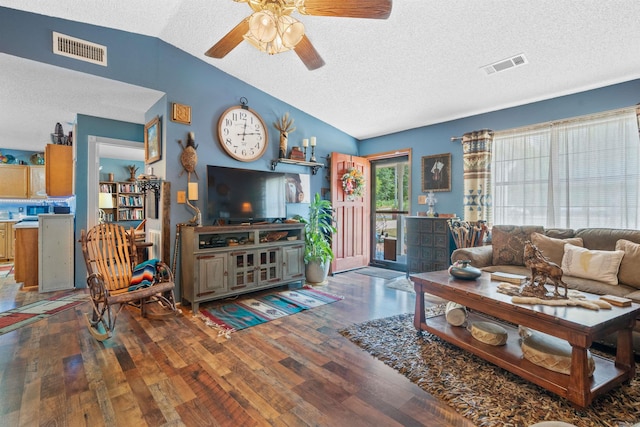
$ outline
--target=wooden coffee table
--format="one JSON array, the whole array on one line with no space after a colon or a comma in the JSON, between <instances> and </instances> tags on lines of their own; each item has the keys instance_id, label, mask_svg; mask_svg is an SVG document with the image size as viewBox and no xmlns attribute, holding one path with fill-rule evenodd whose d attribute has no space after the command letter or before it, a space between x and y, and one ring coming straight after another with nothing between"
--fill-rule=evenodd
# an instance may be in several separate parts
<instances>
[{"instance_id":1,"label":"wooden coffee table","mask_svg":"<svg viewBox=\"0 0 640 427\"><path fill-rule=\"evenodd\" d=\"M579 407L586 407L599 395L634 377L635 367L633 352L632 331L636 318L640 313L640 305L634 303L629 307L617 307L596 311L578 307L566 307L535 305L513 304L510 296L496 292L497 282L491 282L490 274L484 273L476 280L469 281L453 279L446 270L411 275L416 293L414 324L418 331L427 331L455 345L571 401ZM483 313L516 325L521 325L568 341L572 347L571 375L561 374L536 365L523 358L517 328L506 324L501 324L508 332L508 340L505 346L491 346L474 339L466 328L449 325L443 315L425 320L424 292L464 305L470 309L469 322L480 321L496 321L482 316ZM618 331L616 356L614 361L592 354L596 367L592 377L588 375L587 350L594 341ZM599 296L585 293L587 299L595 299Z\"/></svg>"}]
</instances>

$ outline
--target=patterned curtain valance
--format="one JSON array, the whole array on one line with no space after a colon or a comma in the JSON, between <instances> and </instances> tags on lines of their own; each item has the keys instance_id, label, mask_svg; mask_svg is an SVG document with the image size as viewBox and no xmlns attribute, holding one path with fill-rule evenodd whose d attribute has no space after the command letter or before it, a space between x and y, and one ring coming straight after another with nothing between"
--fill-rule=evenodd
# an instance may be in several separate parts
<instances>
[{"instance_id":1,"label":"patterned curtain valance","mask_svg":"<svg viewBox=\"0 0 640 427\"><path fill-rule=\"evenodd\" d=\"M493 131L486 129L465 133L462 138L463 154L464 206L464 220L472 222L483 221L489 222L491 218L492 197L491 192L491 162L493 135Z\"/></svg>"}]
</instances>

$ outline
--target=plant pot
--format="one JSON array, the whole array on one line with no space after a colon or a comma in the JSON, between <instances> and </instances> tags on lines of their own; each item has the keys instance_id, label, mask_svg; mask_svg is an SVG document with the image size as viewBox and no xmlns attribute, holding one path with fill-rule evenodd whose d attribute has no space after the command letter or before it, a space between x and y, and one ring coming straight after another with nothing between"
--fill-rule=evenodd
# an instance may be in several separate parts
<instances>
[{"instance_id":1,"label":"plant pot","mask_svg":"<svg viewBox=\"0 0 640 427\"><path fill-rule=\"evenodd\" d=\"M319 284L324 282L327 278L330 266L330 262L328 261L323 264L318 261L309 261L305 266L305 271L306 281L311 284Z\"/></svg>"}]
</instances>

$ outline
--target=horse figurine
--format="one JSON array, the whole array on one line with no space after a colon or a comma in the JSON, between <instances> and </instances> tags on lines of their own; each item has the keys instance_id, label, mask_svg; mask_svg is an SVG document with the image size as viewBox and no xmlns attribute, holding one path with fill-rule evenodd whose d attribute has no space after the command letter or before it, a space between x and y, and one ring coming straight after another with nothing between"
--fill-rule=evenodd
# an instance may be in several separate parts
<instances>
[{"instance_id":1,"label":"horse figurine","mask_svg":"<svg viewBox=\"0 0 640 427\"><path fill-rule=\"evenodd\" d=\"M538 294L546 295L545 283L549 280L554 284L555 288L554 293L554 297L567 298L568 292L567 284L562 279L563 272L561 268L555 263L547 259L537 247L530 241L526 241L524 249L524 258L525 266L531 270L531 286L535 288L537 283L539 289ZM558 290L559 285L564 286L564 296L561 296Z\"/></svg>"}]
</instances>

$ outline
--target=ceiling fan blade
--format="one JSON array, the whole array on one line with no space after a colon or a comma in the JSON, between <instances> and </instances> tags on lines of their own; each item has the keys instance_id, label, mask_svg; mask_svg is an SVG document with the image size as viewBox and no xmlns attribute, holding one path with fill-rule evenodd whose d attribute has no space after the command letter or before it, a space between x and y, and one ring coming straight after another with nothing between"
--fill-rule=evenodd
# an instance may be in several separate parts
<instances>
[{"instance_id":1,"label":"ceiling fan blade","mask_svg":"<svg viewBox=\"0 0 640 427\"><path fill-rule=\"evenodd\" d=\"M225 56L239 44L244 40L243 36L249 31L249 19L247 18L242 21L206 52L204 55L215 58L222 58Z\"/></svg>"},{"instance_id":2,"label":"ceiling fan blade","mask_svg":"<svg viewBox=\"0 0 640 427\"><path fill-rule=\"evenodd\" d=\"M299 43L296 45L294 49L296 53L305 65L309 70L314 70L322 67L325 63L311 43L307 36L305 34Z\"/></svg>"},{"instance_id":3,"label":"ceiling fan blade","mask_svg":"<svg viewBox=\"0 0 640 427\"><path fill-rule=\"evenodd\" d=\"M299 7L300 13L319 16L347 17L356 18L383 19L387 19L391 13L392 5L392 0L342 0L338 1L332 0L304 0L304 7Z\"/></svg>"}]
</instances>

